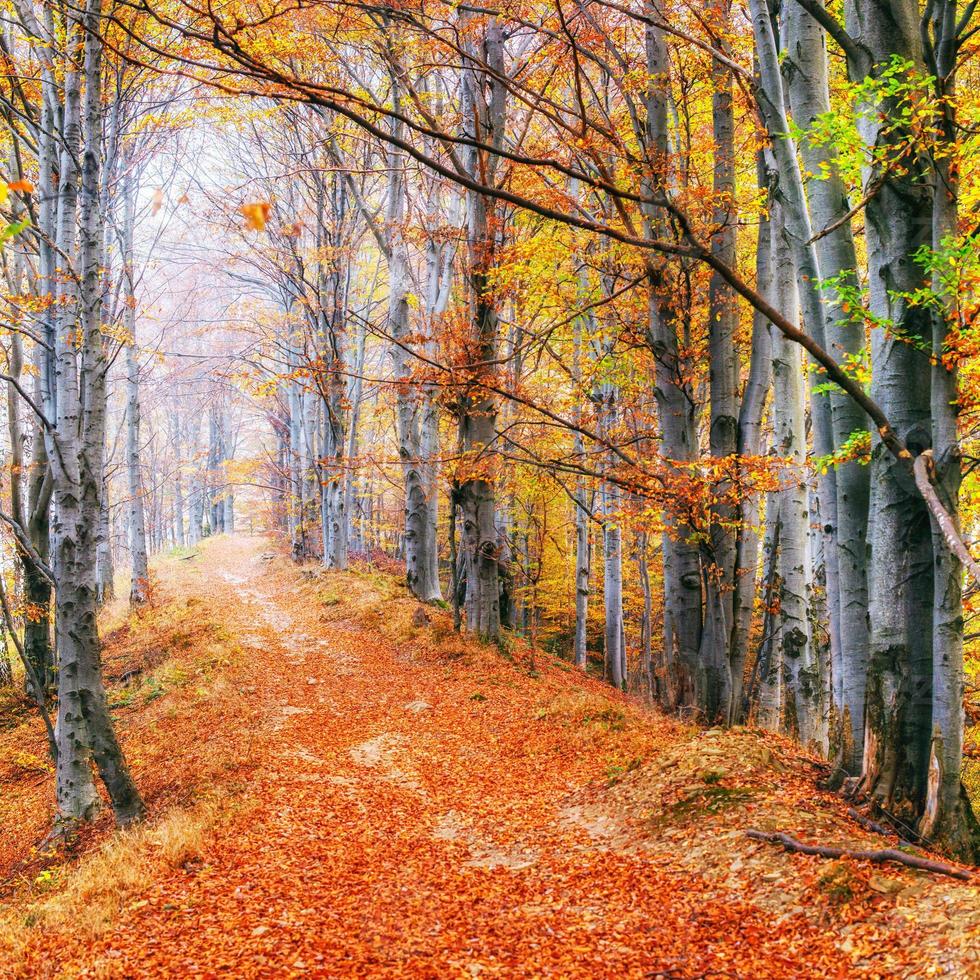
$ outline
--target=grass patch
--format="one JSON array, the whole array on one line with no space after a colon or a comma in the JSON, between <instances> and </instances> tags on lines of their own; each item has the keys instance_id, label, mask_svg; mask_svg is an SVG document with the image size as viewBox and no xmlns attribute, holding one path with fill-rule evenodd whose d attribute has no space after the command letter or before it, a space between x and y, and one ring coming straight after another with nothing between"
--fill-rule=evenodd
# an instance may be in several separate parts
<instances>
[{"instance_id":1,"label":"grass patch","mask_svg":"<svg viewBox=\"0 0 980 980\"><path fill-rule=\"evenodd\" d=\"M0 913L0 960L11 970L21 963L26 951L41 934L70 930L74 936L90 941L109 929L124 909L139 906L139 897L154 880L181 867L190 870L206 861L215 830L242 808L240 802L230 797L215 797L187 809L173 809L156 821L131 830L117 832L96 849L82 856L75 864L54 865L42 870L32 882L27 902Z\"/></svg>"},{"instance_id":2,"label":"grass patch","mask_svg":"<svg viewBox=\"0 0 980 980\"><path fill-rule=\"evenodd\" d=\"M855 875L853 867L845 861L837 860L827 865L817 879L815 889L832 905L844 905L852 901L864 889L864 883Z\"/></svg>"},{"instance_id":3,"label":"grass patch","mask_svg":"<svg viewBox=\"0 0 980 980\"><path fill-rule=\"evenodd\" d=\"M612 764L607 767L606 772L606 786L609 788L617 784L627 775L632 772L636 771L642 767L642 760L638 758L634 758L623 764Z\"/></svg>"},{"instance_id":4,"label":"grass patch","mask_svg":"<svg viewBox=\"0 0 980 980\"><path fill-rule=\"evenodd\" d=\"M596 729L602 732L621 732L628 727L628 719L626 711L622 706L597 693L581 689L572 689L560 692L538 707L536 717L540 720L554 721L570 726L579 726Z\"/></svg>"},{"instance_id":5,"label":"grass patch","mask_svg":"<svg viewBox=\"0 0 980 980\"><path fill-rule=\"evenodd\" d=\"M734 808L740 807L756 799L758 795L755 790L745 787L729 787L711 783L700 786L691 787L676 801L664 807L663 811L652 819L652 824L658 828L668 825L693 820L697 821L706 815L718 815Z\"/></svg>"}]
</instances>

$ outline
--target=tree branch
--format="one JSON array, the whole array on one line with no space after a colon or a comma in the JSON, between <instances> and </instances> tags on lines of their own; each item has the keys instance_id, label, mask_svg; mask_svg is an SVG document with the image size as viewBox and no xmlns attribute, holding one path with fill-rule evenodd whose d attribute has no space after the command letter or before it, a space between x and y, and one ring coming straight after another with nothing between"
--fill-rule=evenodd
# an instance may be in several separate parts
<instances>
[{"instance_id":1,"label":"tree branch","mask_svg":"<svg viewBox=\"0 0 980 980\"><path fill-rule=\"evenodd\" d=\"M959 559L975 582L980 586L980 564L972 556L965 544L955 522L943 504L936 490L933 480L935 472L932 449L927 449L914 459L913 470L916 485L941 532L949 550Z\"/></svg>"},{"instance_id":2,"label":"tree branch","mask_svg":"<svg viewBox=\"0 0 980 980\"><path fill-rule=\"evenodd\" d=\"M827 33L838 45L842 50L850 63L863 66L867 64L868 58L867 52L825 8L822 0L795 0Z\"/></svg>"},{"instance_id":3,"label":"tree branch","mask_svg":"<svg viewBox=\"0 0 980 980\"><path fill-rule=\"evenodd\" d=\"M891 862L913 868L947 876L966 881L972 881L974 877L973 872L939 862L909 854L896 849L866 850L817 845L807 845L787 834L778 832L768 833L755 830L748 830L745 835L754 840L782 846L786 851L827 858L846 858L881 863Z\"/></svg>"}]
</instances>

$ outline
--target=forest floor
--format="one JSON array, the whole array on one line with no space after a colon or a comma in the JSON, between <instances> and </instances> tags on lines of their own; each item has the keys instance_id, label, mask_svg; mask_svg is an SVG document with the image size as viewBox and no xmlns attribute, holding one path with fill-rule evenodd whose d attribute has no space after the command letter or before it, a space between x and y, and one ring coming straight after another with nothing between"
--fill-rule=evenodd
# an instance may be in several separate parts
<instances>
[{"instance_id":1,"label":"forest floor","mask_svg":"<svg viewBox=\"0 0 980 980\"><path fill-rule=\"evenodd\" d=\"M0 752L0 977L432 977L731 978L980 977L980 886L907 869L794 855L745 837L748 828L788 831L810 842L865 847L889 846L848 818L844 802L815 788L819 766L787 741L754 730L698 731L643 709L557 660L516 643L505 653L454 635L447 613L418 606L392 576L368 569L340 574L297 569L260 538L225 538L158 562L152 604L133 617L120 604L106 613L106 666L115 716L152 817L136 831L114 832L106 815L64 855L37 852L51 816L52 780L39 727L20 701L1 706Z\"/></svg>"}]
</instances>

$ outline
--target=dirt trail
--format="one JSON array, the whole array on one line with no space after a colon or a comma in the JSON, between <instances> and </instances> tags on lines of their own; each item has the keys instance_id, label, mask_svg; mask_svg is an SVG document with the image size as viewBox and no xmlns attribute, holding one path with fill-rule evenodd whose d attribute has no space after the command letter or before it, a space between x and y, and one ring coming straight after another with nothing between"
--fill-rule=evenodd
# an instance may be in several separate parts
<instances>
[{"instance_id":1,"label":"dirt trail","mask_svg":"<svg viewBox=\"0 0 980 980\"><path fill-rule=\"evenodd\" d=\"M253 802L212 844L206 862L156 882L94 946L79 948L59 940L36 950L35 975L102 977L672 977L784 978L925 975L882 966L873 948L846 950L839 935L798 915L777 915L749 900L743 890L700 878L677 843L676 862L665 848L615 847L616 821L577 804L580 788L610 776L607 743L584 741L577 727L549 717L539 708L564 683L576 683L569 674L535 679L495 654L479 661L436 655L421 645L385 640L377 629L344 616L344 595L324 604L311 601L313 585L285 562L263 559L258 539L231 540L212 552L197 574L211 606L254 657L254 685L242 694L264 703L267 724L242 736L242 747L258 764L247 794ZM673 723L652 721L625 750L648 751L679 736Z\"/></svg>"}]
</instances>

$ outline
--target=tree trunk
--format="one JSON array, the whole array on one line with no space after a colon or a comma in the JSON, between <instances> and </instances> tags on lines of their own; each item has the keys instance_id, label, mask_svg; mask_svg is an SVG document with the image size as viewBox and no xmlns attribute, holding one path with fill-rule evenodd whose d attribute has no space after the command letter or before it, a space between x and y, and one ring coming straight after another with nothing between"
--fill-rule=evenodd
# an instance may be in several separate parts
<instances>
[{"instance_id":1,"label":"tree trunk","mask_svg":"<svg viewBox=\"0 0 980 980\"><path fill-rule=\"evenodd\" d=\"M784 729L797 736L805 746L820 749L823 745L821 686L810 621L812 570L810 566L808 492L807 477L803 363L799 347L776 332L772 340L773 362L773 449L785 464L780 476L784 489L777 492L779 513L778 609L773 626L775 647L782 670ZM781 209L774 209L771 224L775 237L773 254L779 310L793 321L798 317L796 273L792 252L782 228Z\"/></svg>"},{"instance_id":2,"label":"tree trunk","mask_svg":"<svg viewBox=\"0 0 980 980\"><path fill-rule=\"evenodd\" d=\"M115 572L112 549L108 484L104 484L102 492L102 500L100 508L98 537L96 581L97 602L100 607L114 598L114 584Z\"/></svg>"},{"instance_id":3,"label":"tree trunk","mask_svg":"<svg viewBox=\"0 0 980 980\"><path fill-rule=\"evenodd\" d=\"M619 494L613 486L607 485L603 492L603 537L606 676L610 684L618 689L624 690L627 678L624 642L622 546L621 517L619 513Z\"/></svg>"},{"instance_id":4,"label":"tree trunk","mask_svg":"<svg viewBox=\"0 0 980 980\"><path fill-rule=\"evenodd\" d=\"M489 278L494 262L497 233L495 200L472 190L467 194L469 259L470 337L465 347L472 374L459 399L459 443L463 458L458 500L463 522L462 539L466 592L465 603L468 628L484 639L496 639L501 631L498 534L496 526L495 467L491 453L496 434L497 405L484 384L493 379L498 319ZM504 138L505 87L489 77L482 65L503 76L503 37L496 17L487 17L479 40L466 42L467 55L462 73L464 131L472 138L501 145ZM468 171L477 179L494 179L498 158L474 147L466 152ZM461 17L467 22L471 15L465 12Z\"/></svg>"},{"instance_id":5,"label":"tree trunk","mask_svg":"<svg viewBox=\"0 0 980 980\"><path fill-rule=\"evenodd\" d=\"M759 494L751 493L743 496L736 542L736 575L733 614L734 637L732 647L733 722L741 722L745 716L744 680L750 640L758 577L760 504ZM762 442L762 421L771 381L772 365L771 361L772 343L768 320L761 314L755 311L753 321L749 373L745 383L739 415L737 452L741 458L760 455ZM768 213L760 218L756 247L756 271L757 289L765 296L772 298L772 237ZM764 186L764 170L760 153L759 166L760 187Z\"/></svg>"},{"instance_id":6,"label":"tree trunk","mask_svg":"<svg viewBox=\"0 0 980 980\"><path fill-rule=\"evenodd\" d=\"M980 847L980 828L961 779L964 719L962 569L960 561L947 546L941 530L933 519L934 580L933 601L932 727L926 797L918 832L926 839L937 841L959 856L972 861ZM956 292L944 280L941 261L936 263L931 286L941 305L933 309L932 354L932 444L937 490L954 525L958 525L962 465L958 428L959 387L955 362L948 364L948 337L960 319ZM936 4L932 11L931 34L934 56L933 74L938 92L937 127L946 146L953 147L957 139L955 88L957 4L950 1ZM959 190L958 172L952 155L937 152L933 162L936 169L933 203L932 248L937 258L957 243Z\"/></svg>"},{"instance_id":7,"label":"tree trunk","mask_svg":"<svg viewBox=\"0 0 980 980\"><path fill-rule=\"evenodd\" d=\"M134 213L136 189L131 175L126 176L123 188L123 214L120 245L123 261L123 283L126 295L123 305L124 315L124 327L128 335L126 343L126 413L127 427L126 450L126 466L130 513L129 527L131 563L130 605L137 606L145 603L149 594L149 576L144 495L141 474L141 417L139 367L136 350L136 309L134 255Z\"/></svg>"},{"instance_id":8,"label":"tree trunk","mask_svg":"<svg viewBox=\"0 0 980 980\"><path fill-rule=\"evenodd\" d=\"M730 722L733 705L732 655L736 545L734 530L735 508L723 498L731 490L731 476L721 479L714 490L719 499L712 508L709 548L705 563L705 605L699 657L704 680L702 708L708 721ZM722 465L733 459L737 449L737 415L738 359L734 341L738 312L734 293L717 272L710 280L708 334L710 409L709 447L712 458ZM730 268L737 267L734 126L731 72L715 59L712 63L712 106L714 153L713 178L714 226L718 229L710 242L712 253ZM731 26L731 0L711 0L708 9L711 32L722 39L715 42L725 51Z\"/></svg>"},{"instance_id":9,"label":"tree trunk","mask_svg":"<svg viewBox=\"0 0 980 980\"><path fill-rule=\"evenodd\" d=\"M587 635L590 586L591 549L589 496L584 478L580 475L576 479L573 501L575 524L575 629L573 647L573 659L576 666L584 671L587 666ZM586 344L594 332L594 314L590 311L575 317L573 324L573 347L572 372L576 390L575 421L581 423L582 412L581 405L586 395L582 388L582 362ZM589 305L591 292L588 267L581 262L577 269L578 301L584 306ZM575 462L585 465L585 443L581 431L577 428L573 437L573 457Z\"/></svg>"},{"instance_id":10,"label":"tree trunk","mask_svg":"<svg viewBox=\"0 0 980 980\"><path fill-rule=\"evenodd\" d=\"M69 36L83 37L85 71L84 142L80 144L75 121L82 80L74 74L65 81L66 150L62 159L62 188L68 197L61 200L59 244L71 244L76 211L79 219L79 282L75 305L67 310L78 319L63 318L56 339L57 393L54 431L46 430L55 478L55 500L53 530L58 587L56 595L57 646L59 655L56 794L60 819L70 822L91 819L99 803L89 763L93 759L108 792L117 821L123 825L141 817L145 811L114 732L102 681L96 605L95 566L103 476L107 364L102 341L100 263L103 229L99 196L102 125L101 92L101 0L88 0L81 24L70 24ZM78 172L71 159L76 149L81 149L80 196L74 191Z\"/></svg>"},{"instance_id":11,"label":"tree trunk","mask_svg":"<svg viewBox=\"0 0 980 980\"><path fill-rule=\"evenodd\" d=\"M861 785L876 801L912 824L923 814L932 734L934 556L929 514L905 467L890 454L876 437L872 452L869 540L871 555L869 578L870 660L866 695L865 739ZM931 440L931 366L928 359L933 333L928 306L908 303L907 296L930 285L925 269L913 259L919 249L932 243L933 205L929 162L910 155L901 129L881 126L895 108L888 96L861 121L863 140L893 161L865 208L870 309L877 321L889 324L889 330L875 329L872 340L872 395L912 452L922 451ZM852 76L859 79L897 56L922 67L918 0L898 0L887 5L878 0L860 0L848 7L849 25L870 60L866 66L850 65Z\"/></svg>"},{"instance_id":12,"label":"tree trunk","mask_svg":"<svg viewBox=\"0 0 980 980\"><path fill-rule=\"evenodd\" d=\"M683 514L671 513L668 507L664 515L665 531L662 538L664 610L664 661L679 705L700 711L707 704L706 685L699 660L702 628L702 583L699 550L693 539L693 530ZM686 465L696 460L698 452L695 401L687 380L693 375L678 334L679 327L664 266L651 264L648 304L648 342L655 361L655 395L657 404L660 450L666 465L677 464L676 475L683 478ZM650 171L647 183L650 194L663 187L668 177L667 75L669 66L667 49L662 30L652 23L645 28L649 83L646 95L645 135ZM663 216L651 207L645 216L645 234L654 239L664 230Z\"/></svg>"},{"instance_id":13,"label":"tree trunk","mask_svg":"<svg viewBox=\"0 0 980 980\"><path fill-rule=\"evenodd\" d=\"M864 703L869 647L867 573L867 529L870 482L869 468L855 459L836 464L836 527L822 519L825 546L836 559L828 568L836 573L838 629L831 632L832 693L831 732L832 758L843 774L854 775L860 771L863 749ZM815 244L820 271L824 282L825 349L840 351L839 360L849 357L859 362L865 343L864 319L841 308L841 295L858 287L856 252L848 214L850 205L837 166L836 153L831 143L803 137L798 146L807 176L806 191L814 231L826 231ZM785 53L782 66L795 123L806 131L830 110L828 62L824 32L798 3L784 4ZM814 397L830 401L834 450L840 450L854 434L869 430L868 418L843 391ZM835 587L832 573L827 580L828 592Z\"/></svg>"}]
</instances>

